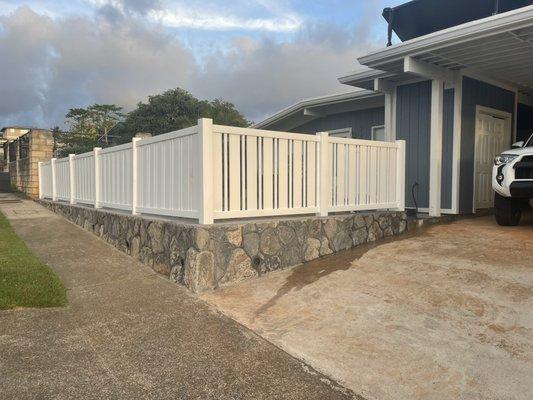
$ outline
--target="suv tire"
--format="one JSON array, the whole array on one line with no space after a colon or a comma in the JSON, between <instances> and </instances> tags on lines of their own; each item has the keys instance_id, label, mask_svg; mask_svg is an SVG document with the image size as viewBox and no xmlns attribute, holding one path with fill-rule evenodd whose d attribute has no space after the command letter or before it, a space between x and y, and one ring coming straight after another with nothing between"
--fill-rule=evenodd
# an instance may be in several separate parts
<instances>
[{"instance_id":1,"label":"suv tire","mask_svg":"<svg viewBox=\"0 0 533 400\"><path fill-rule=\"evenodd\" d=\"M495 215L497 223L502 226L515 226L519 224L521 218L522 210L521 204L515 199L504 197L497 193L495 193Z\"/></svg>"}]
</instances>

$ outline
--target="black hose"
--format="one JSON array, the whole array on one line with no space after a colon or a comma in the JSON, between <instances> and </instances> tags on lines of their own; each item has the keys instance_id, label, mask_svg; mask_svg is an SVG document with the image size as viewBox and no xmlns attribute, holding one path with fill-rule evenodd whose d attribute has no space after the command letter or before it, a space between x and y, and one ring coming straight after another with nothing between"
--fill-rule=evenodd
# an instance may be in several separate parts
<instances>
[{"instance_id":1,"label":"black hose","mask_svg":"<svg viewBox=\"0 0 533 400\"><path fill-rule=\"evenodd\" d=\"M418 205L415 194L415 187L416 189L419 185L418 182L415 182L412 187L411 192L413 200L415 207L415 215L419 214L418 213Z\"/></svg>"}]
</instances>

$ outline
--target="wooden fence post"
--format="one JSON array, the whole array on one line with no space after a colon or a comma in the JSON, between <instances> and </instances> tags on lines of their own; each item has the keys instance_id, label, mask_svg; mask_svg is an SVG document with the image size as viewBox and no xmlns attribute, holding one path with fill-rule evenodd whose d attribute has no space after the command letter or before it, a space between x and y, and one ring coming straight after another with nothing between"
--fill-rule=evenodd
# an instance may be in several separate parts
<instances>
[{"instance_id":1,"label":"wooden fence post","mask_svg":"<svg viewBox=\"0 0 533 400\"><path fill-rule=\"evenodd\" d=\"M329 132L320 132L316 134L320 137L319 146L319 172L318 195L318 207L319 209L318 216L327 216L331 198L331 174L329 158Z\"/></svg>"},{"instance_id":2,"label":"wooden fence post","mask_svg":"<svg viewBox=\"0 0 533 400\"><path fill-rule=\"evenodd\" d=\"M199 224L213 224L214 220L214 191L213 189L214 185L213 142L213 123L212 119L207 119L203 118L198 120L198 145L199 152L198 157L199 185L198 197L199 203Z\"/></svg>"},{"instance_id":3,"label":"wooden fence post","mask_svg":"<svg viewBox=\"0 0 533 400\"><path fill-rule=\"evenodd\" d=\"M398 204L398 211L405 211L405 190L406 168L406 142L403 140L397 140L396 142L398 146L397 151L397 169L396 167L397 175L396 180L397 178L396 186L397 190L396 196L396 200Z\"/></svg>"},{"instance_id":4,"label":"wooden fence post","mask_svg":"<svg viewBox=\"0 0 533 400\"><path fill-rule=\"evenodd\" d=\"M100 199L100 175L99 154L101 150L102 149L97 147L95 148L94 149L94 163L95 161L94 170L94 180L95 186L94 197L94 207L97 208L101 208Z\"/></svg>"},{"instance_id":5,"label":"wooden fence post","mask_svg":"<svg viewBox=\"0 0 533 400\"><path fill-rule=\"evenodd\" d=\"M75 186L74 165L74 159L75 155L73 154L69 154L69 166L70 186L70 204L75 204L75 190L76 190Z\"/></svg>"},{"instance_id":6,"label":"wooden fence post","mask_svg":"<svg viewBox=\"0 0 533 400\"><path fill-rule=\"evenodd\" d=\"M51 161L51 165L52 185L52 201L57 201L56 184L56 158L52 158Z\"/></svg>"},{"instance_id":7,"label":"wooden fence post","mask_svg":"<svg viewBox=\"0 0 533 400\"><path fill-rule=\"evenodd\" d=\"M39 194L39 199L43 199L43 188L42 190L43 183L42 170L42 166L43 162L39 161L38 164L38 176Z\"/></svg>"},{"instance_id":8,"label":"wooden fence post","mask_svg":"<svg viewBox=\"0 0 533 400\"><path fill-rule=\"evenodd\" d=\"M138 204L138 171L139 167L138 156L138 142L142 139L134 137L132 140L132 215L137 215L139 214L137 210Z\"/></svg>"}]
</instances>

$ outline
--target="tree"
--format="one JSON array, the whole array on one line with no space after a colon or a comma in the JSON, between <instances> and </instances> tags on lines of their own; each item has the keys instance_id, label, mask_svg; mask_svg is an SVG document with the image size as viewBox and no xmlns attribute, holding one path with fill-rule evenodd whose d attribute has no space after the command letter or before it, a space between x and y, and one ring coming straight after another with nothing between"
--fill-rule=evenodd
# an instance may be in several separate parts
<instances>
[{"instance_id":1,"label":"tree","mask_svg":"<svg viewBox=\"0 0 533 400\"><path fill-rule=\"evenodd\" d=\"M123 116L121 112L122 108L118 106L109 104L95 104L86 108L76 108L70 109L66 116L66 124L69 128L67 132L59 135L58 146L62 155L73 153L81 153L90 151L95 147L105 147L109 145L109 131L120 121Z\"/></svg>"},{"instance_id":2,"label":"tree","mask_svg":"<svg viewBox=\"0 0 533 400\"><path fill-rule=\"evenodd\" d=\"M212 118L215 123L236 126L246 126L250 124L239 111L235 109L235 105L220 99L209 101L200 101L188 92L180 88L176 88L157 95L149 96L147 103L138 103L137 108L129 113L124 122L114 133L122 137L122 142L128 141L136 132L147 132L156 135L196 125L199 118Z\"/></svg>"}]
</instances>

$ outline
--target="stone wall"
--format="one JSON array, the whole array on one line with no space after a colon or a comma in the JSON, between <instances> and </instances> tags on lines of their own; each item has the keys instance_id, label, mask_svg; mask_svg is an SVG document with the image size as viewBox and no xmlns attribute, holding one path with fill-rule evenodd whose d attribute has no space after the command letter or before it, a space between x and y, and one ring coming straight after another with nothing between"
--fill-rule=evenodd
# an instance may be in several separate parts
<instances>
[{"instance_id":1,"label":"stone wall","mask_svg":"<svg viewBox=\"0 0 533 400\"><path fill-rule=\"evenodd\" d=\"M292 266L369 242L403 233L407 228L406 214L402 212L379 212L338 216L286 218L264 222L233 223L209 225L186 224L168 220L153 219L80 206L41 200L41 204L88 230L114 246L174 281L183 284L195 292L214 288Z\"/></svg>"},{"instance_id":2,"label":"stone wall","mask_svg":"<svg viewBox=\"0 0 533 400\"><path fill-rule=\"evenodd\" d=\"M9 143L8 146L15 146L17 149L16 153L17 159L9 163L9 170L11 183L19 190L33 198L38 198L39 193L38 170L38 163L50 160L53 156L53 141L52 132L44 130L32 130L26 134L28 141L28 148L27 157L20 158L19 143L23 137L21 137L14 141Z\"/></svg>"}]
</instances>

